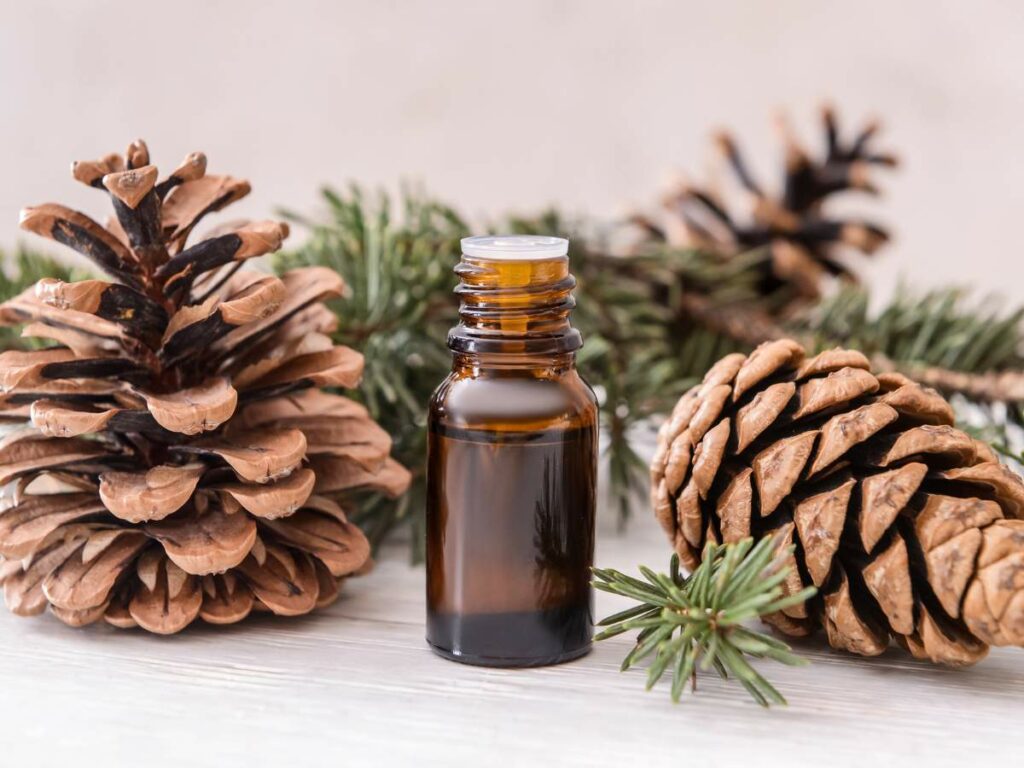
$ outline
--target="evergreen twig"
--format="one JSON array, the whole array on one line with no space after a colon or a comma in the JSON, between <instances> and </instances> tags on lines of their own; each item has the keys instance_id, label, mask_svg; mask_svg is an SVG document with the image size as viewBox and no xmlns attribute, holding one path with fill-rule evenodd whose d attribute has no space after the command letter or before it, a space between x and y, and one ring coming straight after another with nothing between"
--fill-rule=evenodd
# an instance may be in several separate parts
<instances>
[{"instance_id":1,"label":"evergreen twig","mask_svg":"<svg viewBox=\"0 0 1024 768\"><path fill-rule=\"evenodd\" d=\"M847 287L818 306L797 324L796 328L812 336L818 347L841 345L859 349L871 357L877 369L898 371L950 395L958 393L973 401L1024 403L1024 306L1005 311L998 302L971 303L968 292L957 288L938 289L919 295L901 286L891 301L879 311L870 311L868 290L860 287Z\"/></svg>"},{"instance_id":2,"label":"evergreen twig","mask_svg":"<svg viewBox=\"0 0 1024 768\"><path fill-rule=\"evenodd\" d=\"M635 646L622 661L622 671L649 657L647 687L648 691L671 669L671 698L677 703L688 680L695 691L697 671L714 668L723 679L735 678L761 706L786 703L784 697L746 660L768 658L792 666L806 664L786 643L745 626L745 622L803 602L817 592L811 586L794 595L784 596L783 587L789 568L781 564L793 548L777 552L775 537L764 537L755 545L752 538L724 545L707 544L699 567L688 577L680 572L678 555L673 555L668 576L640 566L642 581L612 569L594 569L594 587L601 590L633 599L639 604L606 618L598 624L606 628L595 637L598 641L639 629Z\"/></svg>"},{"instance_id":3,"label":"evergreen twig","mask_svg":"<svg viewBox=\"0 0 1024 768\"><path fill-rule=\"evenodd\" d=\"M355 184L343 193L327 187L321 192L327 208L326 218L314 221L290 211L281 211L286 218L308 229L311 237L299 248L277 254L273 265L280 271L307 265L326 265L345 277L348 293L330 306L339 318L334 340L358 350L365 355L365 368L359 395L375 420L393 437L392 455L414 473L411 491L396 502L380 497L362 505L356 519L375 546L398 522L412 522L413 560L422 559L426 408L432 391L450 370L451 358L445 344L446 333L456 320L453 267L459 254L459 240L468 234L468 227L452 208L405 189L396 204L385 194L369 195Z\"/></svg>"},{"instance_id":4,"label":"evergreen twig","mask_svg":"<svg viewBox=\"0 0 1024 768\"><path fill-rule=\"evenodd\" d=\"M849 287L798 317L784 315L795 306L793 286L783 281L766 294L763 277L772 260L770 249L758 248L729 256L649 241L623 255L607 244L610 239L550 210L536 216L506 218L491 228L496 231L567 236L570 240L572 270L578 281L573 321L586 339L577 361L583 376L594 385L600 400L611 500L623 524L647 485L645 464L633 445L637 434L670 408L676 396L726 353L751 351L759 342L788 334L811 347L847 346L865 350L878 370L894 370L976 403L1007 403L1010 421L1022 422L1024 374L1021 320L1024 310L1000 312L972 306L962 291L940 290L919 297L904 291L879 312L870 311L865 288ZM448 372L451 360L443 339L458 317L452 269L459 255L459 240L470 228L454 209L408 190L396 204L383 195L368 195L355 185L343 193L324 189L328 217L314 222L287 211L286 216L311 230L308 242L276 259L278 269L320 263L341 272L351 293L333 305L340 318L335 340L365 352L367 366L360 395L373 415L395 439L395 456L416 474L412 493L397 502L380 501L366 505L359 521L375 543L398 523L412 521L417 559L422 541L426 406L432 391Z\"/></svg>"},{"instance_id":5,"label":"evergreen twig","mask_svg":"<svg viewBox=\"0 0 1024 768\"><path fill-rule=\"evenodd\" d=\"M582 232L580 227L551 209L535 217L512 217L497 228L514 234L541 234L565 237L570 240L570 267L577 281L577 304L571 320L583 335L584 345L576 360L582 376L595 387L599 397L611 502L618 513L620 525L625 523L636 500L646 492L647 466L634 447L635 431L649 418L671 406L670 395L687 387L695 378L680 367L673 332L673 313L664 303L652 302L651 272L640 272L635 259L620 259L606 255L597 236ZM670 282L663 265L650 261L647 269L663 268L657 279Z\"/></svg>"}]
</instances>

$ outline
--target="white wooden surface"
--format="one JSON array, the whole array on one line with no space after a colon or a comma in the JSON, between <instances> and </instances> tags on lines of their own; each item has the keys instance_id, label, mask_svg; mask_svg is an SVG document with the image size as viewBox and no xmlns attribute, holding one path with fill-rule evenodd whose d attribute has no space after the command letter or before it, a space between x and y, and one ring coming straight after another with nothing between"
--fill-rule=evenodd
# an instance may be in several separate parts
<instances>
[{"instance_id":1,"label":"white wooden surface","mask_svg":"<svg viewBox=\"0 0 1024 768\"><path fill-rule=\"evenodd\" d=\"M791 707L762 711L741 690L705 675L698 696L673 707L664 686L645 694L642 671L621 674L616 670L629 642L620 638L600 644L587 658L559 667L522 671L484 670L443 661L427 650L423 640L423 571L407 565L403 548L388 549L373 575L347 583L344 597L324 614L286 620L258 616L228 630L200 626L166 639L102 627L73 631L50 617L23 619L0 613L0 766L327 765L582 765L794 766L967 765L998 758L992 765L1024 765L1024 650L998 650L973 669L951 672L913 661L897 650L872 661L829 652L812 643L801 648L814 665L796 670L770 664L769 676L790 700ZM598 564L630 570L638 562L663 563L667 549L653 523L640 518L624 538L602 529ZM602 616L618 608L615 598L600 594L597 608Z\"/></svg>"}]
</instances>

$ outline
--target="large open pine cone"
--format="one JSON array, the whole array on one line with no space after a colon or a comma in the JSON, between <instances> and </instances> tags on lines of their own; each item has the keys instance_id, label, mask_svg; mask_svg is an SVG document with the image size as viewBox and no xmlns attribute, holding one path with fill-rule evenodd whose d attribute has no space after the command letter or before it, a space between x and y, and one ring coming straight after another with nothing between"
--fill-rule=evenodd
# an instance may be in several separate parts
<instances>
[{"instance_id":1,"label":"large open pine cone","mask_svg":"<svg viewBox=\"0 0 1024 768\"><path fill-rule=\"evenodd\" d=\"M342 578L366 566L370 548L362 532L348 520L338 499L359 488L401 494L409 474L389 457L390 439L359 404L320 387L354 387L362 374L362 355L329 340L337 318L320 302L343 292L342 278L326 268L306 268L278 277L238 268L247 259L276 251L287 234L286 224L269 221L235 223L190 246L185 242L198 221L249 193L247 181L205 174L206 157L194 152L162 182L143 142L137 140L126 153L72 166L75 179L109 193L117 216L104 228L83 214L52 203L22 211L22 227L70 246L98 264L115 282L46 280L0 307L2 323L27 324L23 333L54 343L41 351L8 351L0 355L0 419L31 423L8 433L0 443L0 484L6 489L0 519L0 579L9 608L18 615L40 614L46 607L75 627L103 619L114 625L172 634L198 617L217 624L239 621L255 608L285 615L304 614L335 599Z\"/></svg>"},{"instance_id":2,"label":"large open pine cone","mask_svg":"<svg viewBox=\"0 0 1024 768\"><path fill-rule=\"evenodd\" d=\"M685 564L696 566L704 543L776 534L780 547L795 544L788 593L813 583L821 594L768 619L785 634L804 635L823 625L832 646L868 656L882 653L893 637L917 657L952 665L971 664L984 656L990 644L1024 646L1024 482L1000 463L988 447L952 427L953 411L941 396L897 374L872 375L867 359L855 350L833 349L806 360L803 348L789 339L765 343L748 356L733 354L716 363L704 380L681 398L659 433L659 447L652 464L652 500L656 514Z\"/></svg>"}]
</instances>

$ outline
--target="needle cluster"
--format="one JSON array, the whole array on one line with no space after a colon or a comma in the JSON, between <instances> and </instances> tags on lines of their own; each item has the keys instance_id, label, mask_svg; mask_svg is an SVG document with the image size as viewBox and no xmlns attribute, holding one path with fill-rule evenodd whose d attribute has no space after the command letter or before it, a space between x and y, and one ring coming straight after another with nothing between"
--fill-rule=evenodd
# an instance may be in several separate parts
<instances>
[{"instance_id":1,"label":"needle cluster","mask_svg":"<svg viewBox=\"0 0 1024 768\"><path fill-rule=\"evenodd\" d=\"M602 640L638 629L637 642L621 664L623 671L648 658L647 689L651 688L671 669L671 697L678 702L688 680L695 691L697 671L714 669L722 679L736 679L762 707L787 702L748 660L768 658L791 666L806 664L786 643L745 625L753 619L769 615L807 600L817 591L812 587L785 597L783 585L790 573L785 561L793 547L779 549L775 539L767 536L755 544L752 538L725 545L707 544L700 565L687 577L680 571L678 555L672 556L669 574L660 574L640 565L642 580L611 569L594 569L594 588L639 601L637 605L601 620L598 625L606 628L595 637Z\"/></svg>"}]
</instances>

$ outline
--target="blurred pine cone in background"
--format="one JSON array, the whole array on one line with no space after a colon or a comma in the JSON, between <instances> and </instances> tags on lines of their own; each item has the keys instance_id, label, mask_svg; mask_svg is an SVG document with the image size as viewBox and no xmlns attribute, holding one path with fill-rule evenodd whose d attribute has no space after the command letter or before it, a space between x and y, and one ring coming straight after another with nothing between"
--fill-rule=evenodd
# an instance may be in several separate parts
<instances>
[{"instance_id":1,"label":"blurred pine cone in background","mask_svg":"<svg viewBox=\"0 0 1024 768\"><path fill-rule=\"evenodd\" d=\"M772 190L759 183L731 134L721 130L714 141L741 189L735 200L729 200L712 187L678 183L663 197L664 217L654 219L638 215L632 220L645 231L649 242L680 248L695 248L727 259L764 249L757 263L760 274L759 294L794 305L817 300L828 275L854 281L856 277L845 256L851 251L871 255L890 238L885 228L868 220L841 216L825 208L840 193L852 191L875 195L879 192L871 177L874 167L896 167L897 157L873 150L872 143L880 124L870 121L848 144L842 141L833 109L827 107L821 112L826 145L820 159L805 149L782 118L778 122L785 150L784 172L780 189Z\"/></svg>"}]
</instances>

